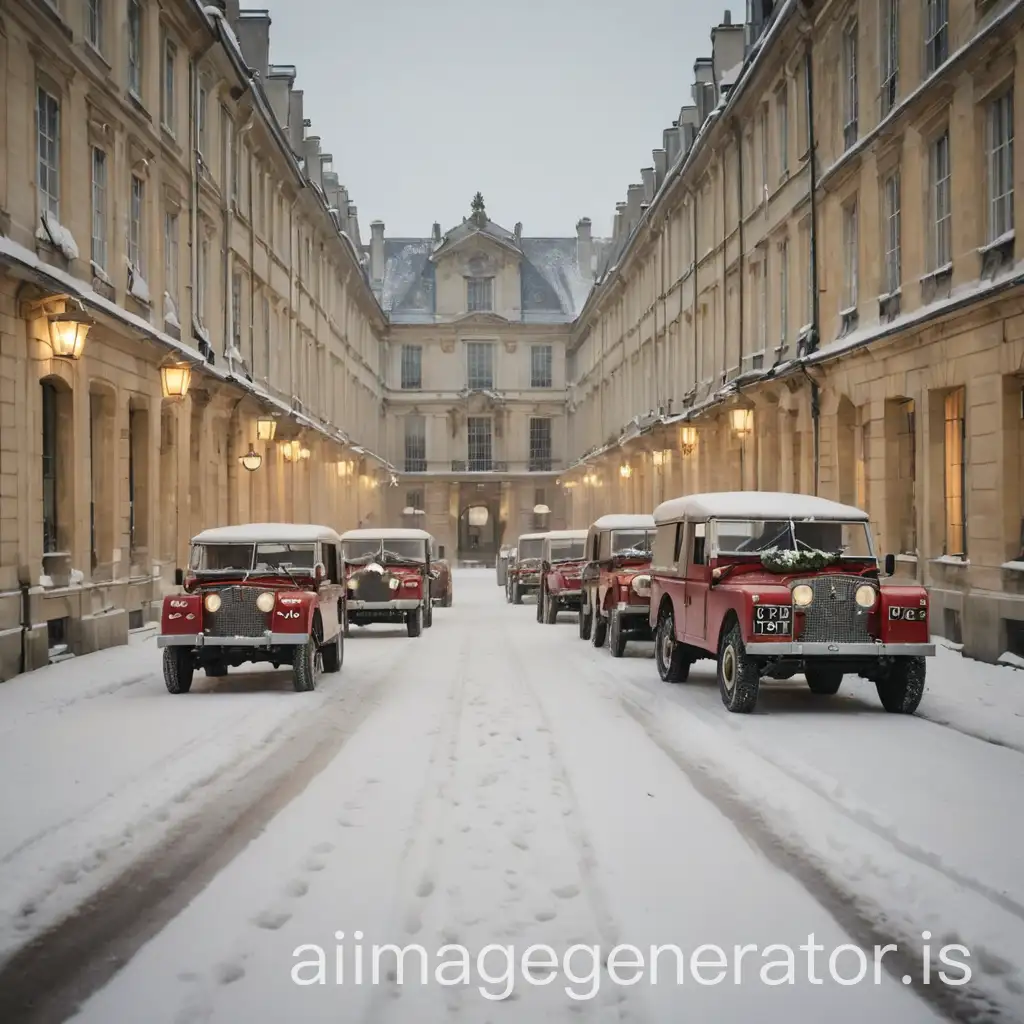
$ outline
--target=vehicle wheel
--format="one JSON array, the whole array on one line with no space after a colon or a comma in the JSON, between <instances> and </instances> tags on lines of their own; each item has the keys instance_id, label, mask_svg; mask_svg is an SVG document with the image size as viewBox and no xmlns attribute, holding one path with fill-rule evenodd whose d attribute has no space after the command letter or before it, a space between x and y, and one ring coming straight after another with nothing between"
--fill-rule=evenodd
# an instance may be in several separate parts
<instances>
[{"instance_id":1,"label":"vehicle wheel","mask_svg":"<svg viewBox=\"0 0 1024 1024\"><path fill-rule=\"evenodd\" d=\"M419 637L422 632L423 624L422 609L418 608L412 611L407 614L407 629L409 637Z\"/></svg>"},{"instance_id":2,"label":"vehicle wheel","mask_svg":"<svg viewBox=\"0 0 1024 1024\"><path fill-rule=\"evenodd\" d=\"M167 691L173 694L189 693L192 684L194 672L194 661L190 652L180 647L166 647L163 653L163 674Z\"/></svg>"},{"instance_id":3,"label":"vehicle wheel","mask_svg":"<svg viewBox=\"0 0 1024 1024\"><path fill-rule=\"evenodd\" d=\"M605 643L607 628L607 620L601 616L599 608L595 608L593 613L590 637L592 645L596 648L602 647Z\"/></svg>"},{"instance_id":4,"label":"vehicle wheel","mask_svg":"<svg viewBox=\"0 0 1024 1024\"><path fill-rule=\"evenodd\" d=\"M588 611L588 602L584 599L581 603L578 615L578 624L579 638L584 640L589 638L591 630L591 616Z\"/></svg>"},{"instance_id":5,"label":"vehicle wheel","mask_svg":"<svg viewBox=\"0 0 1024 1024\"><path fill-rule=\"evenodd\" d=\"M718 683L723 702L729 711L736 713L750 713L754 708L758 700L760 677L760 670L755 660L747 655L738 623L734 623L721 639L718 657Z\"/></svg>"},{"instance_id":6,"label":"vehicle wheel","mask_svg":"<svg viewBox=\"0 0 1024 1024\"><path fill-rule=\"evenodd\" d=\"M296 646L293 657L292 671L294 689L298 692L309 692L315 689L318 676L323 669L323 659L317 637L313 633L304 644Z\"/></svg>"},{"instance_id":7,"label":"vehicle wheel","mask_svg":"<svg viewBox=\"0 0 1024 1024\"><path fill-rule=\"evenodd\" d=\"M926 674L926 660L922 657L900 657L895 660L884 678L876 682L876 687L881 703L887 712L903 714L915 714L924 693Z\"/></svg>"},{"instance_id":8,"label":"vehicle wheel","mask_svg":"<svg viewBox=\"0 0 1024 1024\"><path fill-rule=\"evenodd\" d=\"M339 631L334 640L328 643L322 650L322 655L323 669L325 673L332 673L340 671L343 662L344 652L344 640L343 633Z\"/></svg>"},{"instance_id":9,"label":"vehicle wheel","mask_svg":"<svg viewBox=\"0 0 1024 1024\"><path fill-rule=\"evenodd\" d=\"M516 605L521 605L523 602L523 594L520 585L517 581L512 583L512 603Z\"/></svg>"},{"instance_id":10,"label":"vehicle wheel","mask_svg":"<svg viewBox=\"0 0 1024 1024\"><path fill-rule=\"evenodd\" d=\"M215 678L224 677L228 675L228 669L227 665L221 664L212 664L205 667L205 672L206 676Z\"/></svg>"},{"instance_id":11,"label":"vehicle wheel","mask_svg":"<svg viewBox=\"0 0 1024 1024\"><path fill-rule=\"evenodd\" d=\"M546 596L544 608L544 622L547 624L556 624L557 618L560 608L560 603L559 598L548 593Z\"/></svg>"},{"instance_id":12,"label":"vehicle wheel","mask_svg":"<svg viewBox=\"0 0 1024 1024\"><path fill-rule=\"evenodd\" d=\"M672 610L667 610L659 620L655 635L655 660L660 678L666 682L683 682L687 680L691 662L686 656L686 648L679 643L675 635L674 616Z\"/></svg>"},{"instance_id":13,"label":"vehicle wheel","mask_svg":"<svg viewBox=\"0 0 1024 1024\"><path fill-rule=\"evenodd\" d=\"M345 637L349 637L351 634L351 624L346 616L344 624L344 633Z\"/></svg>"},{"instance_id":14,"label":"vehicle wheel","mask_svg":"<svg viewBox=\"0 0 1024 1024\"><path fill-rule=\"evenodd\" d=\"M805 667L805 676L808 687L813 694L820 695L833 695L837 693L842 683L843 673L835 668L827 666Z\"/></svg>"},{"instance_id":15,"label":"vehicle wheel","mask_svg":"<svg viewBox=\"0 0 1024 1024\"><path fill-rule=\"evenodd\" d=\"M621 658L625 651L627 641L622 629L621 615L616 609L610 613L608 629L608 645L612 657Z\"/></svg>"}]
</instances>

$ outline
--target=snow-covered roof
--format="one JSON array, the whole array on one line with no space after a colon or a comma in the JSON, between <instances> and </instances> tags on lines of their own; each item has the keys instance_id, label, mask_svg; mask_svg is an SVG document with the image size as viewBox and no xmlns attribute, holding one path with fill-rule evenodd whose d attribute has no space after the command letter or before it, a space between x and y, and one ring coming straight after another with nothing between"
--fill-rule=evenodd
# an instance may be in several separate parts
<instances>
[{"instance_id":1,"label":"snow-covered roof","mask_svg":"<svg viewBox=\"0 0 1024 1024\"><path fill-rule=\"evenodd\" d=\"M252 544L264 542L269 543L307 543L323 540L336 543L341 539L338 533L328 526L311 524L271 523L252 523L246 524L211 528L200 532L191 539L196 544L215 543L225 544L236 543Z\"/></svg>"},{"instance_id":2,"label":"snow-covered roof","mask_svg":"<svg viewBox=\"0 0 1024 1024\"><path fill-rule=\"evenodd\" d=\"M524 541L529 540L542 539L549 534L542 532L538 532L536 533L528 533L519 536L518 541L520 544Z\"/></svg>"},{"instance_id":3,"label":"snow-covered roof","mask_svg":"<svg viewBox=\"0 0 1024 1024\"><path fill-rule=\"evenodd\" d=\"M602 531L607 530L611 531L618 530L650 530L654 528L655 524L653 515L629 514L608 514L597 519L592 525L591 529Z\"/></svg>"},{"instance_id":4,"label":"snow-covered roof","mask_svg":"<svg viewBox=\"0 0 1024 1024\"><path fill-rule=\"evenodd\" d=\"M586 539L588 531L584 530L559 530L551 531L545 535L545 539L549 541Z\"/></svg>"},{"instance_id":5,"label":"snow-covered roof","mask_svg":"<svg viewBox=\"0 0 1024 1024\"><path fill-rule=\"evenodd\" d=\"M432 535L423 530L408 528L362 528L347 531L341 535L341 541L369 539L400 539L423 540L433 540Z\"/></svg>"},{"instance_id":6,"label":"snow-covered roof","mask_svg":"<svg viewBox=\"0 0 1024 1024\"><path fill-rule=\"evenodd\" d=\"M781 492L742 491L695 494L666 501L655 508L653 517L656 524L670 523L685 518L720 518L781 520L790 519L811 519L837 521L869 521L867 513L859 509L816 496Z\"/></svg>"}]
</instances>

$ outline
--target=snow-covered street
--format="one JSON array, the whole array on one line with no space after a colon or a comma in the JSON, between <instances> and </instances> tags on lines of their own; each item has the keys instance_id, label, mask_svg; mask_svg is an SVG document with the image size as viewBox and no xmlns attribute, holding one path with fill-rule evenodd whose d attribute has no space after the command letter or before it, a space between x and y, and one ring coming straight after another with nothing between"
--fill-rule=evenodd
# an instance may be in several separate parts
<instances>
[{"instance_id":1,"label":"snow-covered street","mask_svg":"<svg viewBox=\"0 0 1024 1024\"><path fill-rule=\"evenodd\" d=\"M573 614L541 626L532 604L509 606L490 569L455 572L454 602L419 639L382 626L352 632L341 674L324 676L314 694L293 693L288 672L232 670L227 679L198 679L188 696L165 692L153 639L26 674L0 688L0 878L0 1019L11 1023L74 1020L84 1024L166 1024L358 1020L373 1024L532 1021L892 1022L1024 1020L1024 891L1017 840L1024 815L1024 673L978 664L940 647L918 717L886 715L871 686L848 676L837 698L813 697L800 679L763 686L758 714L730 715L720 703L711 662L698 663L684 685L661 683L648 644L631 644L622 660L579 639ZM375 978L373 946L403 946L401 979L394 950L381 952Z\"/></svg>"}]
</instances>

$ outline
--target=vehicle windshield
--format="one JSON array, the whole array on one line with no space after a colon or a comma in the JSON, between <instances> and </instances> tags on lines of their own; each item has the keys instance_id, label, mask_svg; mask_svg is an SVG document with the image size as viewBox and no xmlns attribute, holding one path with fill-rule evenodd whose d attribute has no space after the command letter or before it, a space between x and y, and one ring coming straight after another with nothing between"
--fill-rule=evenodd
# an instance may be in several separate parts
<instances>
[{"instance_id":1,"label":"vehicle windshield","mask_svg":"<svg viewBox=\"0 0 1024 1024\"><path fill-rule=\"evenodd\" d=\"M861 522L830 522L803 520L718 520L715 526L716 547L718 554L757 554L770 550L839 552L843 558L865 559L874 557L867 523Z\"/></svg>"},{"instance_id":2,"label":"vehicle windshield","mask_svg":"<svg viewBox=\"0 0 1024 1024\"><path fill-rule=\"evenodd\" d=\"M611 537L611 552L613 557L650 557L652 551L653 531L635 531L613 531Z\"/></svg>"},{"instance_id":3,"label":"vehicle windshield","mask_svg":"<svg viewBox=\"0 0 1024 1024\"><path fill-rule=\"evenodd\" d=\"M262 542L258 544L227 543L221 544L197 544L193 546L190 558L190 568L197 572L223 572L227 571L246 572L275 572L293 569L312 569L315 561L315 543L288 543Z\"/></svg>"},{"instance_id":4,"label":"vehicle windshield","mask_svg":"<svg viewBox=\"0 0 1024 1024\"><path fill-rule=\"evenodd\" d=\"M343 541L344 558L347 562L367 564L374 561L395 563L424 562L424 541L413 539L383 538L378 537Z\"/></svg>"},{"instance_id":5,"label":"vehicle windshield","mask_svg":"<svg viewBox=\"0 0 1024 1024\"><path fill-rule=\"evenodd\" d=\"M550 542L550 559L552 563L569 560L583 560L585 551L585 539L581 538L577 540L563 540Z\"/></svg>"},{"instance_id":6,"label":"vehicle windshield","mask_svg":"<svg viewBox=\"0 0 1024 1024\"><path fill-rule=\"evenodd\" d=\"M541 538L521 540L517 550L517 559L522 560L529 558L541 558L543 542Z\"/></svg>"}]
</instances>

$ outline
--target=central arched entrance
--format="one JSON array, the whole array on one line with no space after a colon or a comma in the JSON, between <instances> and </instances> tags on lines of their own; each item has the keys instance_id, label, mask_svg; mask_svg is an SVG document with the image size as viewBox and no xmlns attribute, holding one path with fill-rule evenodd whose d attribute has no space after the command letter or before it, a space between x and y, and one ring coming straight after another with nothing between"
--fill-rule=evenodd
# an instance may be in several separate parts
<instances>
[{"instance_id":1,"label":"central arched entrance","mask_svg":"<svg viewBox=\"0 0 1024 1024\"><path fill-rule=\"evenodd\" d=\"M460 485L458 531L458 558L460 562L479 562L486 565L493 563L501 543L504 527L501 517L501 497L500 484L482 483L464 483Z\"/></svg>"}]
</instances>

